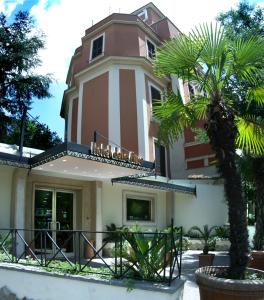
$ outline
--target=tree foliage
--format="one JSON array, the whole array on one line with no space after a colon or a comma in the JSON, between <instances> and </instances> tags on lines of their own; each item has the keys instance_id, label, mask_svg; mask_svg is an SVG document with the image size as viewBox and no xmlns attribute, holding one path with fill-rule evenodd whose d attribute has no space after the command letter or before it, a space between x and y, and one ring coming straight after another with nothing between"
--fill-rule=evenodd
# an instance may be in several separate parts
<instances>
[{"instance_id":1,"label":"tree foliage","mask_svg":"<svg viewBox=\"0 0 264 300\"><path fill-rule=\"evenodd\" d=\"M230 266L229 275L233 278L243 278L248 259L248 237L246 223L246 203L242 196L241 178L236 165L236 149L238 144L248 152L260 154L264 152L264 130L262 126L262 117L256 118L249 113L248 109L250 105L259 106L264 104L263 89L263 81L260 80L264 70L264 39L259 36L238 37L231 40L223 28L211 25L203 25L190 32L189 36L181 35L166 43L157 52L154 64L157 75L161 76L174 74L184 80L194 83L200 90L199 95L192 97L188 104L184 105L180 96L169 92L165 101L160 102L154 110L155 117L160 121L160 139L169 143L178 138L181 134L184 128L195 126L197 120L205 119L205 128L211 145L216 155L218 171L224 179L225 191L229 209L230 237L231 244L230 251ZM243 110L238 109L243 104Z\"/></svg>"},{"instance_id":2,"label":"tree foliage","mask_svg":"<svg viewBox=\"0 0 264 300\"><path fill-rule=\"evenodd\" d=\"M248 203L255 203L256 221L256 232L254 238L254 249L259 250L264 250L264 173L263 169L264 163L264 156L249 155L244 153L238 160L238 165L241 172L244 191ZM264 36L264 9L255 7L250 5L247 2L243 2L238 5L237 9L226 12L219 15L218 19L225 28L230 39L234 40L239 35L245 38L250 35L257 35ZM241 102L237 106L243 115L246 113L251 120L257 122L260 127L264 126L263 117L264 119L264 107L257 105L247 104L245 100ZM245 97L245 91L249 85L247 81L243 81L240 86L241 96ZM263 90L259 89L251 96L258 98L260 102L263 100ZM255 130L260 135L262 134L261 127L259 131L256 126ZM259 80L264 81L263 74L262 72ZM245 132L244 138L247 138ZM230 88L234 88L232 84Z\"/></svg>"},{"instance_id":3,"label":"tree foliage","mask_svg":"<svg viewBox=\"0 0 264 300\"><path fill-rule=\"evenodd\" d=\"M22 127L25 126L26 114L31 107L33 97L34 98L42 99L50 96L49 89L51 79L51 75L39 75L34 70L41 65L41 61L38 55L39 50L44 48L44 37L42 33L38 32L34 26L34 22L29 13L20 11L16 15L14 21L9 25L7 18L2 12L0 15L0 137L5 135L7 131L7 127L11 125L13 117L20 118Z\"/></svg>"},{"instance_id":4,"label":"tree foliage","mask_svg":"<svg viewBox=\"0 0 264 300\"><path fill-rule=\"evenodd\" d=\"M239 3L236 9L232 9L226 12L220 13L217 19L224 27L226 31L229 38L234 39L239 36L244 37L248 35L264 35L264 9L260 7L256 8L254 5L250 5L248 2L244 1Z\"/></svg>"},{"instance_id":5,"label":"tree foliage","mask_svg":"<svg viewBox=\"0 0 264 300\"><path fill-rule=\"evenodd\" d=\"M28 116L25 123L25 129L24 146L27 147L35 148L39 149L46 150L58 144L62 143L62 141L56 132L52 132L48 126L37 121L37 119L30 119ZM8 126L6 126L6 131L5 135L1 137L0 142L11 144L17 144L19 140L20 134L20 119L11 118Z\"/></svg>"}]
</instances>

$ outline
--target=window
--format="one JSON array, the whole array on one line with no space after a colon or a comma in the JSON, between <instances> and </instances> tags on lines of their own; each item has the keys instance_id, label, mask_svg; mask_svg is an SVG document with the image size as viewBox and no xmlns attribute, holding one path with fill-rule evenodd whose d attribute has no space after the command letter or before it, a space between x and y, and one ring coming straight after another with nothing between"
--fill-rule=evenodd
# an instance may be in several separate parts
<instances>
[{"instance_id":1,"label":"window","mask_svg":"<svg viewBox=\"0 0 264 300\"><path fill-rule=\"evenodd\" d=\"M155 57L156 47L151 41L147 40L147 57L151 59L154 59Z\"/></svg>"},{"instance_id":2,"label":"window","mask_svg":"<svg viewBox=\"0 0 264 300\"><path fill-rule=\"evenodd\" d=\"M164 146L157 143L157 140L154 140L154 146L155 164L155 168L157 173L161 176L166 177L166 149Z\"/></svg>"},{"instance_id":3,"label":"window","mask_svg":"<svg viewBox=\"0 0 264 300\"><path fill-rule=\"evenodd\" d=\"M104 34L100 36L91 41L90 59L90 60L94 59L99 56L103 54L104 50Z\"/></svg>"},{"instance_id":4,"label":"window","mask_svg":"<svg viewBox=\"0 0 264 300\"><path fill-rule=\"evenodd\" d=\"M130 198L127 198L127 221L151 221L151 200L142 200Z\"/></svg>"},{"instance_id":5,"label":"window","mask_svg":"<svg viewBox=\"0 0 264 300\"><path fill-rule=\"evenodd\" d=\"M130 224L134 222L154 222L154 206L155 200L154 196L151 195L153 194L146 194L135 192L124 192L123 203L124 209L124 213L123 215L124 221Z\"/></svg>"},{"instance_id":6,"label":"window","mask_svg":"<svg viewBox=\"0 0 264 300\"><path fill-rule=\"evenodd\" d=\"M150 86L151 96L151 102L152 106L156 103L160 101L162 99L161 96L161 92L153 86Z\"/></svg>"},{"instance_id":7,"label":"window","mask_svg":"<svg viewBox=\"0 0 264 300\"><path fill-rule=\"evenodd\" d=\"M189 91L190 97L194 97L195 95L195 91L194 87L190 84L188 84Z\"/></svg>"},{"instance_id":8,"label":"window","mask_svg":"<svg viewBox=\"0 0 264 300\"><path fill-rule=\"evenodd\" d=\"M138 14L138 18L139 17L144 21L146 21L148 18L147 11L145 8L143 11Z\"/></svg>"}]
</instances>

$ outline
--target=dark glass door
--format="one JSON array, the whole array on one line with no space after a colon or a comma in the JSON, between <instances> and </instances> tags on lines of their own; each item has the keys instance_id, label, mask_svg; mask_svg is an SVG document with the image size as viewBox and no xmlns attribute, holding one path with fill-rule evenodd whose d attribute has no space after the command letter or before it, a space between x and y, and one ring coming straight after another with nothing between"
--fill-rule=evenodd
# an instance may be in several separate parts
<instances>
[{"instance_id":1,"label":"dark glass door","mask_svg":"<svg viewBox=\"0 0 264 300\"><path fill-rule=\"evenodd\" d=\"M73 227L73 208L74 194L71 192L57 191L56 194L56 230L57 228L56 237L56 242L59 247L63 248L65 252L72 252L73 250L73 237L72 233Z\"/></svg>"},{"instance_id":2,"label":"dark glass door","mask_svg":"<svg viewBox=\"0 0 264 300\"><path fill-rule=\"evenodd\" d=\"M35 248L37 249L41 249L45 248L51 251L52 247L52 243L50 239L49 238L45 238L38 229L43 229L47 230L52 229L53 219L52 210L53 212L53 191L47 190L37 189L39 190L35 190L35 216L34 220L35 228ZM48 231L49 235L52 236L52 232Z\"/></svg>"},{"instance_id":3,"label":"dark glass door","mask_svg":"<svg viewBox=\"0 0 264 300\"><path fill-rule=\"evenodd\" d=\"M166 177L166 149L163 145L159 145L159 144L155 142L155 158L156 172L161 176Z\"/></svg>"}]
</instances>

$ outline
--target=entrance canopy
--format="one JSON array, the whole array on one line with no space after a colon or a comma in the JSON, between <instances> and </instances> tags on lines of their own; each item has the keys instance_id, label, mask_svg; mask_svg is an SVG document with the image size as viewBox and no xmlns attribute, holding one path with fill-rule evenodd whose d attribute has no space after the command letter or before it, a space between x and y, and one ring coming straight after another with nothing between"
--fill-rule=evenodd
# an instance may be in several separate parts
<instances>
[{"instance_id":1,"label":"entrance canopy","mask_svg":"<svg viewBox=\"0 0 264 300\"><path fill-rule=\"evenodd\" d=\"M133 185L149 188L167 191L172 191L190 194L196 195L196 187L194 186L190 186L180 185L163 181L153 178L148 179L140 178L126 177L122 177L120 178L116 178L112 179L112 183L117 183Z\"/></svg>"},{"instance_id":2,"label":"entrance canopy","mask_svg":"<svg viewBox=\"0 0 264 300\"><path fill-rule=\"evenodd\" d=\"M119 159L108 156L102 150L102 155L99 151L95 154L88 146L70 143L64 143L57 146L29 159L30 168L33 170L39 170L50 173L54 175L59 174L66 176L70 175L75 176L88 177L102 179L110 179L114 177L119 177L144 174L153 172L154 168L154 163L144 161L140 161L133 162L129 161L127 157L125 158L119 156Z\"/></svg>"}]
</instances>

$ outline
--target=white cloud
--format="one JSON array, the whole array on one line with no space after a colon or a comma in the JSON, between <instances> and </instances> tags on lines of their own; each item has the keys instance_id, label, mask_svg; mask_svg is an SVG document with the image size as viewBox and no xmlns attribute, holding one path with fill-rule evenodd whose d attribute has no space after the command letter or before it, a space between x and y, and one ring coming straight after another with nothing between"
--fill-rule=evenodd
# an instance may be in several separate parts
<instances>
[{"instance_id":1,"label":"white cloud","mask_svg":"<svg viewBox=\"0 0 264 300\"><path fill-rule=\"evenodd\" d=\"M24 2L24 0L0 0L0 12L2 12L9 17L18 5L22 5Z\"/></svg>"},{"instance_id":2,"label":"white cloud","mask_svg":"<svg viewBox=\"0 0 264 300\"><path fill-rule=\"evenodd\" d=\"M41 53L43 62L42 71L46 73L53 73L55 77L58 81L65 81L68 67L70 59L74 51L81 43L81 38L84 34L85 29L89 28L94 22L94 24L114 12L129 13L148 3L141 0L128 1L118 0L98 0L96 1L78 0L73 1L65 0L51 2L47 7L49 0L40 0L38 4L31 9L31 14L36 17L39 27L43 30L47 37L46 42L46 50ZM158 0L153 2L181 31L187 32L196 25L205 22L213 21L219 12L230 9L230 7L236 5L239 0L186 0L182 1Z\"/></svg>"}]
</instances>

